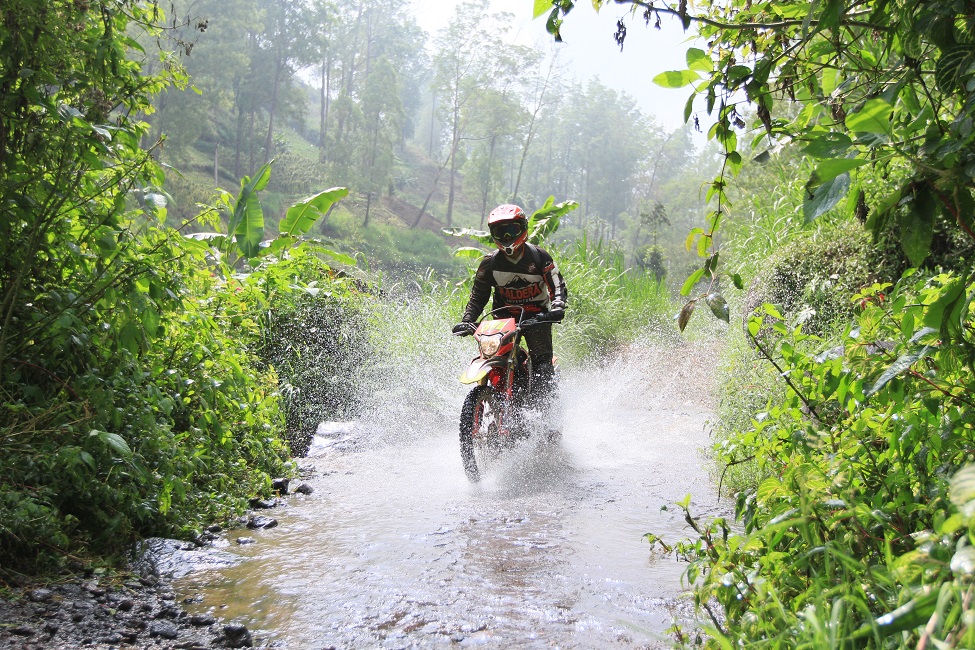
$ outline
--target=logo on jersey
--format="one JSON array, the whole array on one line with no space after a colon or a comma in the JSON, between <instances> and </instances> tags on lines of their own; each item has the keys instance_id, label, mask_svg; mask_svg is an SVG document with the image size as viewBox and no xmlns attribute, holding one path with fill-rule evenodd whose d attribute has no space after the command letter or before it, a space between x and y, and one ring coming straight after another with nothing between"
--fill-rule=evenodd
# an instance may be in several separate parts
<instances>
[{"instance_id":1,"label":"logo on jersey","mask_svg":"<svg viewBox=\"0 0 975 650\"><path fill-rule=\"evenodd\" d=\"M516 276L512 281L505 285L496 287L496 291L505 302L509 304L515 304L533 301L543 294L539 283L533 283L520 276Z\"/></svg>"}]
</instances>

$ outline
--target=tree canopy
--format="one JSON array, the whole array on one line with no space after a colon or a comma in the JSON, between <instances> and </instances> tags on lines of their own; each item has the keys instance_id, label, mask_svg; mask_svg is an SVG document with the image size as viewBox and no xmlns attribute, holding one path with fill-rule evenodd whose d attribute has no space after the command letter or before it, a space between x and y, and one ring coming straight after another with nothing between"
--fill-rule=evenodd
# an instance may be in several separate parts
<instances>
[{"instance_id":1,"label":"tree canopy","mask_svg":"<svg viewBox=\"0 0 975 650\"><path fill-rule=\"evenodd\" d=\"M716 201L704 227L694 233L696 249L709 260L702 272L705 277L716 273L714 236L729 207L726 191L729 177L738 173L747 154L760 159L782 142L796 143L817 163L807 181L802 210L807 221L838 208L863 220L876 237L893 236L913 266L923 265L935 248L949 246L956 252L970 250L975 239L975 128L975 28L969 3L950 0L826 0L814 2L737 0L689 4L632 0L594 0L595 9L611 4L632 5L631 17L660 28L662 16L676 16L685 30L694 27L707 46L686 51L687 69L662 72L653 81L668 88L691 87L684 118L705 129L724 150L724 168L712 185L707 199ZM548 29L559 37L562 17L574 8L571 0L535 3L537 16L549 12ZM627 33L622 20L617 35L622 45ZM744 140L750 122L759 134Z\"/></svg>"}]
</instances>

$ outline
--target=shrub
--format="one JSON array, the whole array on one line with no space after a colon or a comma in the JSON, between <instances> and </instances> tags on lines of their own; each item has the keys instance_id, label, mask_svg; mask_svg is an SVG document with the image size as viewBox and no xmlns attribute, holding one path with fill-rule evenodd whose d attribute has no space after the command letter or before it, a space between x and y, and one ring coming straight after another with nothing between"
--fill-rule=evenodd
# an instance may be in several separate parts
<instances>
[{"instance_id":1,"label":"shrub","mask_svg":"<svg viewBox=\"0 0 975 650\"><path fill-rule=\"evenodd\" d=\"M975 512L975 466L964 467L975 458L975 382L972 367L975 321L962 304L975 285L965 278L946 274L927 279L905 278L897 286L873 285L854 297L861 306L856 326L845 330L838 348L784 324L782 314L770 306L748 324L752 337L770 322L778 337L774 348L758 344L786 385L785 397L718 451L727 462L743 449L753 454L764 480L738 493L735 512L740 529L721 519L694 525L698 536L676 547L690 562L686 577L694 587L696 604L711 615L705 623L714 647L747 644L751 647L916 647L930 644L947 648L971 647L975 641L970 587L975 570L972 525ZM723 608L723 622L712 605Z\"/></svg>"},{"instance_id":2,"label":"shrub","mask_svg":"<svg viewBox=\"0 0 975 650\"><path fill-rule=\"evenodd\" d=\"M764 303L775 304L787 320L801 322L808 333L824 334L838 324L848 322L854 316L856 308L850 298L862 288L876 282L890 280L894 270L874 244L865 229L854 219L838 225L821 227L793 239L772 253L765 267L758 269L759 276L751 288L745 304L745 317L756 307Z\"/></svg>"}]
</instances>

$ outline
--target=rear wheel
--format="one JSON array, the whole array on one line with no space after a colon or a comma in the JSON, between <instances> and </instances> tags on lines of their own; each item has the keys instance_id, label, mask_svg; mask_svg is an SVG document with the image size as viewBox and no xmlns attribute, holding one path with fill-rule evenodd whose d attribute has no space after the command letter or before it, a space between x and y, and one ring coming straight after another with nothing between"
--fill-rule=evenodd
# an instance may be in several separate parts
<instances>
[{"instance_id":1,"label":"rear wheel","mask_svg":"<svg viewBox=\"0 0 975 650\"><path fill-rule=\"evenodd\" d=\"M477 386L468 394L462 409L460 421L460 450L465 472L471 481L479 481L487 466L500 454L502 443L502 435L500 429L500 414L501 404L495 391L489 386Z\"/></svg>"}]
</instances>

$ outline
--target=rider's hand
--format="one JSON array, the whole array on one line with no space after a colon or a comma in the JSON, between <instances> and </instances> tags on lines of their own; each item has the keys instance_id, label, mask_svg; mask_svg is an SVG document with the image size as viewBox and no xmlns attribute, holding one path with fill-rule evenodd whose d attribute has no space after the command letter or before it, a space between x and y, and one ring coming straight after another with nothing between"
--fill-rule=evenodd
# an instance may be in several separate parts
<instances>
[{"instance_id":1,"label":"rider's hand","mask_svg":"<svg viewBox=\"0 0 975 650\"><path fill-rule=\"evenodd\" d=\"M457 336L469 336L473 334L476 330L476 324L469 322L462 322L455 325L452 329L453 334Z\"/></svg>"},{"instance_id":2,"label":"rider's hand","mask_svg":"<svg viewBox=\"0 0 975 650\"><path fill-rule=\"evenodd\" d=\"M544 315L544 320L548 322L559 322L563 320L564 316L564 309L559 308L552 309Z\"/></svg>"}]
</instances>

